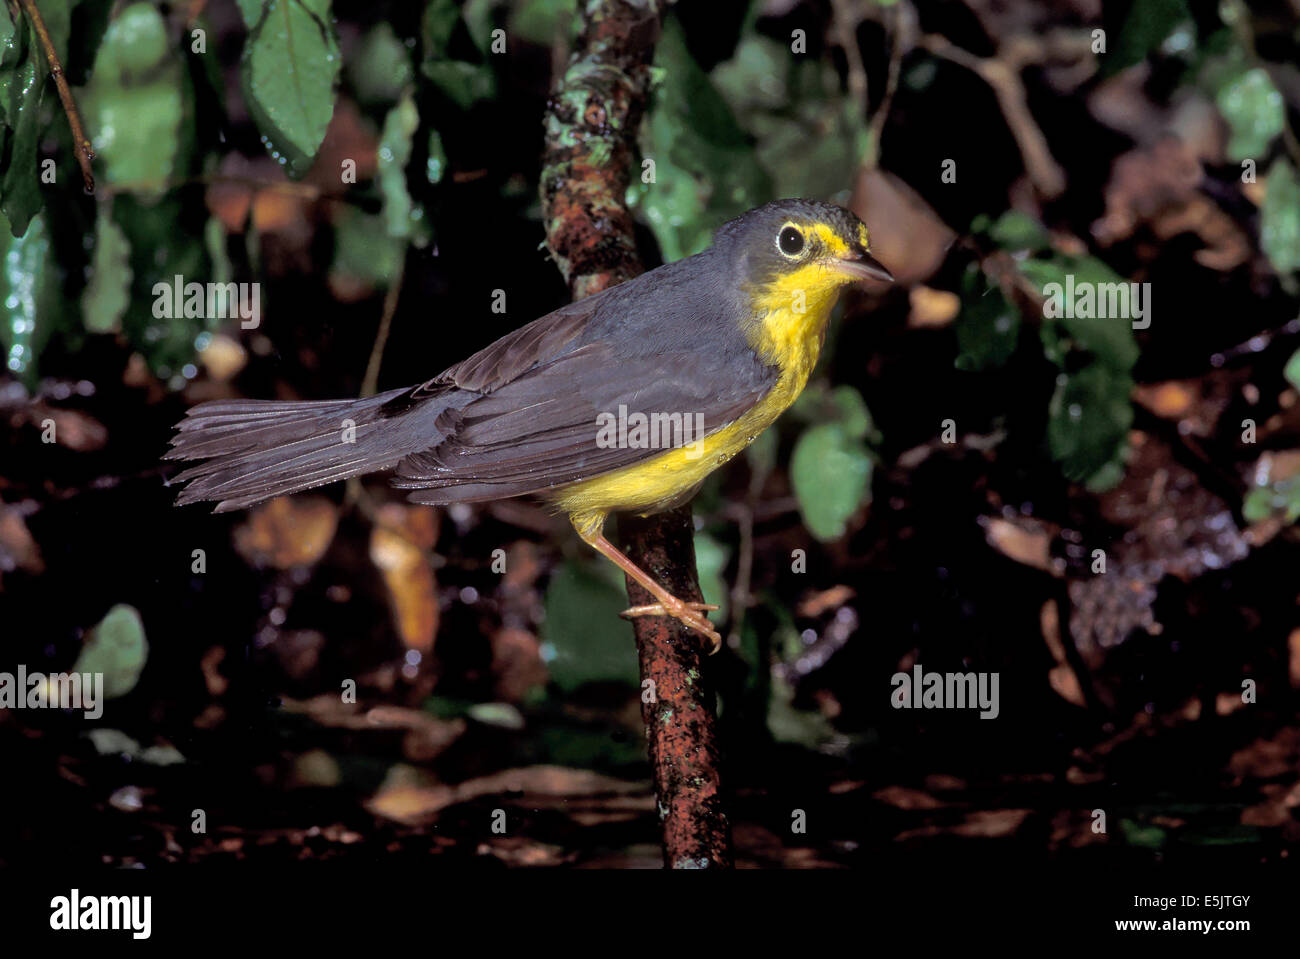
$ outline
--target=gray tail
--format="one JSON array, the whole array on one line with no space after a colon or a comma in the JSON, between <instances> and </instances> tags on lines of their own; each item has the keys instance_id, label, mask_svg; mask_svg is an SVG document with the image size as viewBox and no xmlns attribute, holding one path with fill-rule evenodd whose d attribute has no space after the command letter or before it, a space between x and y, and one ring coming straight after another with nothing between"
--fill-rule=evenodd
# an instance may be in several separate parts
<instances>
[{"instance_id":1,"label":"gray tail","mask_svg":"<svg viewBox=\"0 0 1300 959\"><path fill-rule=\"evenodd\" d=\"M411 405L399 399L412 391L406 387L359 400L286 402L225 399L197 404L178 425L165 459L206 460L179 473L173 481L188 484L178 497L178 504L217 500L216 513L237 509L268 499L355 476L393 468L403 457L436 444L440 439L435 423L445 404L427 398Z\"/></svg>"}]
</instances>

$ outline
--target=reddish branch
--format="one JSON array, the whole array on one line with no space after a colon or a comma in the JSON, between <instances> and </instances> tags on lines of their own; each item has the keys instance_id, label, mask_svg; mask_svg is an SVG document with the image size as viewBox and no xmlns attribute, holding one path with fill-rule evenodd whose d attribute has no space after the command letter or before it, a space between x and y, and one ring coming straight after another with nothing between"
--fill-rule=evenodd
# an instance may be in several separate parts
<instances>
[{"instance_id":1,"label":"reddish branch","mask_svg":"<svg viewBox=\"0 0 1300 959\"><path fill-rule=\"evenodd\" d=\"M592 294L641 273L635 247L632 216L624 203L634 157L635 137L648 92L649 64L660 29L662 8L656 0L595 0L585 4L583 33L548 106L541 190L548 245L575 298ZM653 702L642 702L664 840L665 864L672 868L714 868L730 866L729 829L720 798L719 762L712 692L701 679L702 640L668 617L641 617L634 622L642 679L652 681ZM620 524L626 554L676 596L700 600L693 549L693 526L689 506L648 519L624 519ZM628 593L632 606L655 602L650 595L629 580Z\"/></svg>"}]
</instances>

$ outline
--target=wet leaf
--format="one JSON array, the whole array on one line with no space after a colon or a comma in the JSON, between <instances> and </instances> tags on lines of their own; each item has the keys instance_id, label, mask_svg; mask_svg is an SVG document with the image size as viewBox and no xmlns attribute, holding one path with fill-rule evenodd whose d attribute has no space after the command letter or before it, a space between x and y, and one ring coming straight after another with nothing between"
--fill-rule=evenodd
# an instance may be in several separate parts
<instances>
[{"instance_id":1,"label":"wet leaf","mask_svg":"<svg viewBox=\"0 0 1300 959\"><path fill-rule=\"evenodd\" d=\"M1134 384L1129 374L1099 362L1094 362L1075 372L1061 375L1049 405L1048 440L1051 455L1060 464L1063 474L1073 482L1089 481L1121 453L1134 415L1129 394Z\"/></svg>"},{"instance_id":2,"label":"wet leaf","mask_svg":"<svg viewBox=\"0 0 1300 959\"><path fill-rule=\"evenodd\" d=\"M867 499L872 471L871 458L862 442L851 435L842 423L832 422L812 426L801 435L795 446L790 467L791 480L806 527L819 540L828 541L838 539L846 533L848 520Z\"/></svg>"},{"instance_id":3,"label":"wet leaf","mask_svg":"<svg viewBox=\"0 0 1300 959\"><path fill-rule=\"evenodd\" d=\"M61 318L61 294L58 268L54 261L43 217L36 217L22 236L0 238L3 261L0 271L0 345L4 346L5 368L12 373L22 374L29 383L36 377L36 360ZM5 225L0 217L0 228Z\"/></svg>"},{"instance_id":4,"label":"wet leaf","mask_svg":"<svg viewBox=\"0 0 1300 959\"><path fill-rule=\"evenodd\" d=\"M384 199L384 212L389 236L408 237L412 228L412 201L407 189L406 170L412 151L412 138L419 124L419 116L413 99L409 94L386 115L378 152L378 180Z\"/></svg>"},{"instance_id":5,"label":"wet leaf","mask_svg":"<svg viewBox=\"0 0 1300 959\"><path fill-rule=\"evenodd\" d=\"M265 15L249 37L242 70L242 80L250 110L270 153L294 175L305 173L321 144L334 112L334 89L340 72L341 58L331 22L331 0L266 0Z\"/></svg>"},{"instance_id":6,"label":"wet leaf","mask_svg":"<svg viewBox=\"0 0 1300 959\"><path fill-rule=\"evenodd\" d=\"M165 23L155 6L140 2L129 7L111 23L97 52L91 83L82 97L88 133L103 164L106 180L111 183L150 183L160 193L165 182L174 174L180 143L186 78L178 54L169 57Z\"/></svg>"},{"instance_id":7,"label":"wet leaf","mask_svg":"<svg viewBox=\"0 0 1300 959\"><path fill-rule=\"evenodd\" d=\"M114 606L92 630L71 671L78 672L103 673L103 695L109 699L126 695L136 686L146 661L149 649L141 618L137 610L130 605L120 604Z\"/></svg>"},{"instance_id":8,"label":"wet leaf","mask_svg":"<svg viewBox=\"0 0 1300 959\"><path fill-rule=\"evenodd\" d=\"M8 219L11 235L21 238L34 216L40 211L43 201L40 191L38 153L44 85L33 47L26 40L26 32L19 30L16 47L5 47L3 64L0 68L0 98L8 127L8 164L0 178L0 212Z\"/></svg>"}]
</instances>

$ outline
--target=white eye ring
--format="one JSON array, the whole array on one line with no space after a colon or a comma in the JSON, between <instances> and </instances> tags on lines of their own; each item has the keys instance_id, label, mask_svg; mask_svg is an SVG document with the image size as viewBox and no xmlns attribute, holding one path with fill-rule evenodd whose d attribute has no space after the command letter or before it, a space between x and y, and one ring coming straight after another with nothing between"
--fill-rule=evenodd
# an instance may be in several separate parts
<instances>
[{"instance_id":1,"label":"white eye ring","mask_svg":"<svg viewBox=\"0 0 1300 959\"><path fill-rule=\"evenodd\" d=\"M795 259L802 253L806 245L805 235L793 224L787 223L779 231L776 240L776 245L780 253L787 258Z\"/></svg>"}]
</instances>

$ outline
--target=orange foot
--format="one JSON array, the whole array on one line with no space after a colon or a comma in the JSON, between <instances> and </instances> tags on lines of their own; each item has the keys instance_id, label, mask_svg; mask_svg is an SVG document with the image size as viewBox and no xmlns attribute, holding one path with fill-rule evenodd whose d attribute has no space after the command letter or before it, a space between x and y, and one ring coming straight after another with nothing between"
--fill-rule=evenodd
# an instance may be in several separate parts
<instances>
[{"instance_id":1,"label":"orange foot","mask_svg":"<svg viewBox=\"0 0 1300 959\"><path fill-rule=\"evenodd\" d=\"M620 614L623 618L630 619L642 616L672 616L700 635L709 640L711 644L710 655L715 654L721 648L722 640L720 635L704 615L705 612L719 609L716 604L685 602L675 597L669 597L670 602L631 607Z\"/></svg>"}]
</instances>

